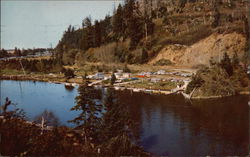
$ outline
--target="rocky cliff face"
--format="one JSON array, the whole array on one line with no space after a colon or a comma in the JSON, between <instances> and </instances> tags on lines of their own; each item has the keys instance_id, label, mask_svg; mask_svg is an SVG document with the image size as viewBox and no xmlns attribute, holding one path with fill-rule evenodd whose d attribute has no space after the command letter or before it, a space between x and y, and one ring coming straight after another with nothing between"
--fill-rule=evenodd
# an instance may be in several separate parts
<instances>
[{"instance_id":1,"label":"rocky cliff face","mask_svg":"<svg viewBox=\"0 0 250 157\"><path fill-rule=\"evenodd\" d=\"M241 59L245 53L246 38L241 34L234 32L235 33L222 34L214 33L208 37L190 46L179 45L177 44L165 46L159 53L159 54L148 63L153 64L156 62L161 59L165 59L169 60L174 63L180 65L189 66L193 66L201 64L209 64L209 61L212 57L215 61L219 61L222 57L224 52L226 52L231 56L236 52Z\"/></svg>"}]
</instances>

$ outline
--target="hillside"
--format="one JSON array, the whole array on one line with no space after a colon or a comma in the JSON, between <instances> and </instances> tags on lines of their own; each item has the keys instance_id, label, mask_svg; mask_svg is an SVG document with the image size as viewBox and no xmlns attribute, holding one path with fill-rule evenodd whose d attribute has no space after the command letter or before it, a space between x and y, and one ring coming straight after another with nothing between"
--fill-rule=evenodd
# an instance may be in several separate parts
<instances>
[{"instance_id":1,"label":"hillside","mask_svg":"<svg viewBox=\"0 0 250 157\"><path fill-rule=\"evenodd\" d=\"M170 60L172 63L180 65L191 66L202 64L209 64L209 60L213 57L213 59L218 61L222 58L223 52L227 52L231 58L236 51L241 59L244 55L246 42L246 38L241 34L234 32L235 33L223 34L214 33L208 37L197 42L189 46L176 44L172 45L168 45L163 48L156 57L149 61L150 64L153 64L162 59Z\"/></svg>"},{"instance_id":2,"label":"hillside","mask_svg":"<svg viewBox=\"0 0 250 157\"><path fill-rule=\"evenodd\" d=\"M154 64L162 58L175 65L192 66L202 64L207 64L212 56L215 60L219 60L221 55L226 52L231 56L235 51L245 64L248 59L247 47L249 40L249 30L248 8L249 2L242 0L224 0L218 1L196 0L179 0L175 1L169 0L141 0L137 1L131 0L127 0L123 6L119 5L113 16L108 16L103 20L92 22L90 17L84 18L82 28L76 30L71 25L66 31L56 47L57 53L57 58L61 59L65 65L73 65L75 64L82 65L86 62L121 63L136 64L143 64L145 63Z\"/></svg>"}]
</instances>

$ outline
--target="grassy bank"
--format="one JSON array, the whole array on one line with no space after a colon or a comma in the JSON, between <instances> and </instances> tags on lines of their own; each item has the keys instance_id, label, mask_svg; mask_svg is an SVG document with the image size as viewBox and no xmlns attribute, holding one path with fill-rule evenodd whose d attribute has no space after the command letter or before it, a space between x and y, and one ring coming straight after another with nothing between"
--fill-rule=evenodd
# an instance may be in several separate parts
<instances>
[{"instance_id":1,"label":"grassy bank","mask_svg":"<svg viewBox=\"0 0 250 157\"><path fill-rule=\"evenodd\" d=\"M168 81L160 82L151 82L147 80L141 80L143 81L127 84L126 83L125 87L130 88L138 88L145 89L160 90L166 90L168 91L172 89L176 88L177 84L178 83Z\"/></svg>"}]
</instances>

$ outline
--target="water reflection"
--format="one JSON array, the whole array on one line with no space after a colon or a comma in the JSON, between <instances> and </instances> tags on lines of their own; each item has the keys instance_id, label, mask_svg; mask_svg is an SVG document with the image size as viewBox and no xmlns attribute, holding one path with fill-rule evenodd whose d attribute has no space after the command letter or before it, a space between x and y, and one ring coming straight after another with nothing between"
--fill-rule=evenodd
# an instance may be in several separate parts
<instances>
[{"instance_id":1,"label":"water reflection","mask_svg":"<svg viewBox=\"0 0 250 157\"><path fill-rule=\"evenodd\" d=\"M63 84L57 84L42 82L24 81L20 81L3 80L1 83L1 100L7 96L13 103L17 103L19 108L23 108L26 113L27 118L30 120L34 120L35 117L40 114L45 110L53 112L60 120L61 125L74 126L66 121L73 119L79 113L76 111L69 111L74 106L75 98L77 94L76 88L69 92L65 88ZM21 85L22 90L19 90Z\"/></svg>"},{"instance_id":2,"label":"water reflection","mask_svg":"<svg viewBox=\"0 0 250 157\"><path fill-rule=\"evenodd\" d=\"M135 129L140 135L141 143L144 148L149 151L159 155L224 155L247 155L248 153L249 140L248 127L249 121L248 96L241 96L219 99L221 100L208 100L192 101L192 103L183 99L181 95L159 96L155 96L138 93L131 94L130 92L123 92L119 94L127 104L130 104L130 112L135 121L142 125Z\"/></svg>"},{"instance_id":3,"label":"water reflection","mask_svg":"<svg viewBox=\"0 0 250 157\"><path fill-rule=\"evenodd\" d=\"M42 123L42 119L44 119L46 125L49 126L59 126L60 124L59 118L56 116L54 112L46 110L43 111L43 112L38 115L34 118L34 122L37 123L41 124Z\"/></svg>"},{"instance_id":4,"label":"water reflection","mask_svg":"<svg viewBox=\"0 0 250 157\"><path fill-rule=\"evenodd\" d=\"M148 151L158 155L183 156L203 156L207 155L222 156L230 155L244 156L248 154L249 140L249 115L248 96L240 96L224 98L219 100L211 100L187 101L180 95L151 95L140 93L132 93L129 91L117 91L117 95L124 105L128 106L130 115L133 119L133 132L138 142ZM64 85L39 82L34 83L27 81L22 82L14 81L2 81L2 98L8 97L26 111L28 117L32 119L45 110L53 111L63 125L71 126L67 121L72 119L80 113L69 111L74 105L75 98L77 94L76 87L70 91L65 89ZM19 92L19 82L22 87L22 97ZM101 89L104 91L99 90L98 94L105 93L105 89Z\"/></svg>"},{"instance_id":5,"label":"water reflection","mask_svg":"<svg viewBox=\"0 0 250 157\"><path fill-rule=\"evenodd\" d=\"M69 85L65 85L65 89L70 92L74 90L74 86Z\"/></svg>"}]
</instances>

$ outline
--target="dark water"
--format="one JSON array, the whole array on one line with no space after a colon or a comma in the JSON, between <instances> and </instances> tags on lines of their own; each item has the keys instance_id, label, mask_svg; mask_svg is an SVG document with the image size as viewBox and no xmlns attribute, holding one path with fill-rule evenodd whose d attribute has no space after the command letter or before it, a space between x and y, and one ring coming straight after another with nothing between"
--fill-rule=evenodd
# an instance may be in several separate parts
<instances>
[{"instance_id":1,"label":"dark water","mask_svg":"<svg viewBox=\"0 0 250 157\"><path fill-rule=\"evenodd\" d=\"M137 135L140 143L146 151L151 152L157 155L180 156L198 156L213 155L217 156L234 155L239 155L244 156L249 154L249 116L250 106L248 106L249 96L242 96L230 97L217 100L189 101L185 101L181 95L152 95L140 93L132 93L128 91L117 92L124 103L129 106L130 114L136 124L133 128L133 132ZM39 82L25 81L1 81L1 102L6 95L14 102L18 103L19 107L24 109L28 118L32 119L46 109L53 111L56 116L60 119L61 124L71 126L67 121L72 119L76 116L76 112L69 111L74 104L74 98L77 94L77 89L65 89L64 85Z\"/></svg>"}]
</instances>

